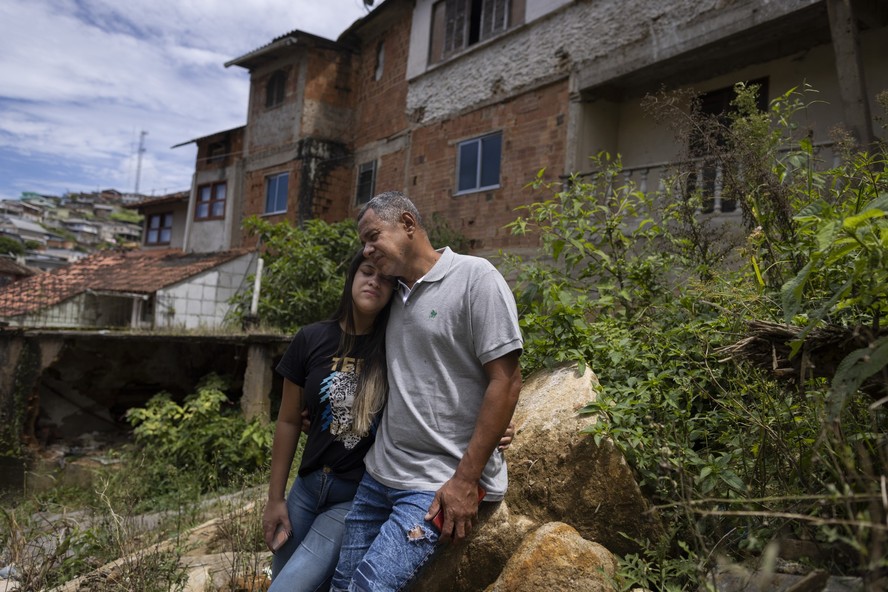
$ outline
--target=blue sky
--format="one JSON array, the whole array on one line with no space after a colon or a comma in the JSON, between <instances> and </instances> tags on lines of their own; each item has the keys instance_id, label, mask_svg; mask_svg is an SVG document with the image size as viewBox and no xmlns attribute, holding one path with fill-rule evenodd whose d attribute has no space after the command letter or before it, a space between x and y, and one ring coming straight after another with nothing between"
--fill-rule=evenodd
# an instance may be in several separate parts
<instances>
[{"instance_id":1,"label":"blue sky","mask_svg":"<svg viewBox=\"0 0 888 592\"><path fill-rule=\"evenodd\" d=\"M0 199L16 199L24 190L51 195L112 188L127 192L135 188L140 131L147 131L139 178L140 193L159 195L189 188L195 157L194 144L171 149L176 144L246 123L249 76L244 68L224 68L223 63L268 43L277 36L295 29L334 39L367 11L361 0L1 0L0 5Z\"/></svg>"}]
</instances>

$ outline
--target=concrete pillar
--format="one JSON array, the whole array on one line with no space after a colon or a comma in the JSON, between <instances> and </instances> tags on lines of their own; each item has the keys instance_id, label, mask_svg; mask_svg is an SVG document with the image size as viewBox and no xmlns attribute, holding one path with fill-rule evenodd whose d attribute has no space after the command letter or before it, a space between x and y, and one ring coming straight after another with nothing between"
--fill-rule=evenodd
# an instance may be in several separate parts
<instances>
[{"instance_id":1,"label":"concrete pillar","mask_svg":"<svg viewBox=\"0 0 888 592\"><path fill-rule=\"evenodd\" d=\"M835 56L835 63L843 110L843 119L861 145L868 146L874 141L869 104L860 49L858 28L851 0L827 0L827 4L831 34Z\"/></svg>"},{"instance_id":2,"label":"concrete pillar","mask_svg":"<svg viewBox=\"0 0 888 592\"><path fill-rule=\"evenodd\" d=\"M258 416L270 422L270 397L273 381L271 346L267 345L254 343L249 345L247 357L247 366L245 371L241 407L242 413L248 421Z\"/></svg>"}]
</instances>

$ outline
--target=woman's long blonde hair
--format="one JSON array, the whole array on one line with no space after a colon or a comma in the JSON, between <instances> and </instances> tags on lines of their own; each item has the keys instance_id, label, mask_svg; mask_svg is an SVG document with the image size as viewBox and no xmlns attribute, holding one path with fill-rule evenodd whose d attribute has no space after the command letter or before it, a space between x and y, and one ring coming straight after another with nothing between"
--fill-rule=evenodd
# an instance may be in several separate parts
<instances>
[{"instance_id":1,"label":"woman's long blonde hair","mask_svg":"<svg viewBox=\"0 0 888 592\"><path fill-rule=\"evenodd\" d=\"M388 388L385 346L385 336L391 303L389 302L377 315L371 329L365 351L363 366L359 374L352 410L353 423L352 430L360 436L368 435L375 419L381 411L386 401ZM352 353L357 341L352 294L354 279L360 266L366 260L361 249L354 255L349 266L343 291L339 306L331 320L344 325L337 355L346 356Z\"/></svg>"}]
</instances>

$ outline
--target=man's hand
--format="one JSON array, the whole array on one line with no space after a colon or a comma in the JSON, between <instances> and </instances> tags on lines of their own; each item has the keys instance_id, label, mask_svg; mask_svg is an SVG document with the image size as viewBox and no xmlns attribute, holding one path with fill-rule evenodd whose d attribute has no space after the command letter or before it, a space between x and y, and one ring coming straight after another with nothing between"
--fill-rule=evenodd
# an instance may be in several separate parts
<instances>
[{"instance_id":1,"label":"man's hand","mask_svg":"<svg viewBox=\"0 0 888 592\"><path fill-rule=\"evenodd\" d=\"M286 502L284 499L273 501L269 501L266 505L263 515L262 521L264 540L269 550L275 551L273 545L275 532L280 524L285 532L291 533L292 529L288 514Z\"/></svg>"},{"instance_id":2,"label":"man's hand","mask_svg":"<svg viewBox=\"0 0 888 592\"><path fill-rule=\"evenodd\" d=\"M426 516L425 520L429 521L440 511L444 517L439 539L443 541L453 540L458 542L464 539L471 531L478 512L478 481L467 481L454 476L438 490Z\"/></svg>"}]
</instances>

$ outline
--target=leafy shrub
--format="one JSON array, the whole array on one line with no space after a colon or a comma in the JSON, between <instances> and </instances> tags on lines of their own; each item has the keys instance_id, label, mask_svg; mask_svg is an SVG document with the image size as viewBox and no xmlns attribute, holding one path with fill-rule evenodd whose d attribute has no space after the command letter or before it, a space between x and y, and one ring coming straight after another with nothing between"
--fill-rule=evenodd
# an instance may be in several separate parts
<instances>
[{"instance_id":1,"label":"leafy shrub","mask_svg":"<svg viewBox=\"0 0 888 592\"><path fill-rule=\"evenodd\" d=\"M749 231L748 242L720 246L704 234L694 215L705 197L679 181L688 174L680 170L662 193L645 195L621 175L619 160L600 154L594 174L571 178L566 187L534 186L554 195L525 209L525 214L511 225L512 232L538 234L543 250L533 262L507 257L516 270L516 293L525 340L525 371L569 360L594 369L603 393L582 411L604 417L588 430L596 442L608 437L623 452L668 526L669 540L648 542L643 553L625 557L618 589L641 585L664 589L697 589L716 554L741 559L758 554L778 537L809 539L843 553L843 562L831 569L875 577L884 569L885 511L877 502L888 467L888 415L884 398L888 348L883 328L888 280L885 154L847 150L841 166L821 171L813 146L794 121L804 110L805 90L785 92L764 114L753 109L754 89L738 85L737 110L709 147L726 172L725 195L742 207ZM825 350L839 357L831 367L819 359L820 371L809 371L813 334L824 328L860 341L847 352L827 343ZM757 342L767 344L765 365L736 353ZM754 332L756 326L776 327L785 339ZM778 369L770 362L784 349L788 354ZM728 266L726 254L747 264Z\"/></svg>"},{"instance_id":2,"label":"leafy shrub","mask_svg":"<svg viewBox=\"0 0 888 592\"><path fill-rule=\"evenodd\" d=\"M272 425L257 419L247 422L225 395L225 383L220 377L210 374L197 387L197 392L186 397L181 405L173 401L168 393L161 393L152 397L144 408L132 408L127 413L127 419L134 427L134 439L138 449L151 456L148 465L152 470L167 473L179 471L189 475L202 492L223 487L242 474L255 472L263 467L269 454L272 437Z\"/></svg>"},{"instance_id":3,"label":"leafy shrub","mask_svg":"<svg viewBox=\"0 0 888 592\"><path fill-rule=\"evenodd\" d=\"M292 333L303 325L326 318L332 314L339 301L348 262L359 245L355 223L349 220L332 224L319 220L307 220L300 229L286 222L272 224L255 216L245 220L244 227L259 236L264 249L263 255L264 263L258 310L258 315L263 325L277 328ZM251 279L249 290L234 299L241 318L249 313L253 283Z\"/></svg>"}]
</instances>

